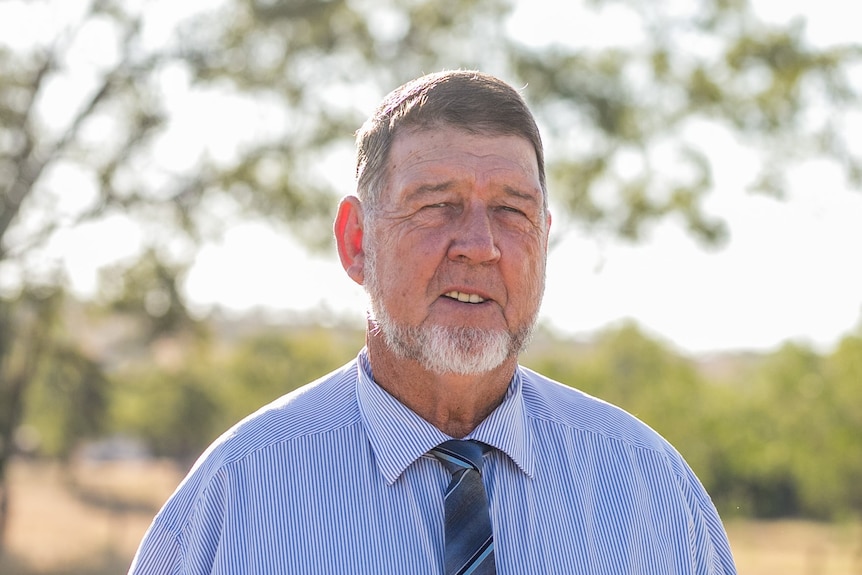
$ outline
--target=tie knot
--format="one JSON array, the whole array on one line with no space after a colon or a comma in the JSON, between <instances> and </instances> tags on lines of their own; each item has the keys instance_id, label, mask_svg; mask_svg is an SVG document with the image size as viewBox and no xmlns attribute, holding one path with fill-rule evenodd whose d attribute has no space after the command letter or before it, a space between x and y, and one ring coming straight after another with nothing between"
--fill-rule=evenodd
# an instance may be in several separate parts
<instances>
[{"instance_id":1,"label":"tie knot","mask_svg":"<svg viewBox=\"0 0 862 575\"><path fill-rule=\"evenodd\" d=\"M482 474L483 454L489 447L479 442L472 440L449 440L430 450L430 453L440 460L453 475L456 471L466 469L473 469Z\"/></svg>"}]
</instances>

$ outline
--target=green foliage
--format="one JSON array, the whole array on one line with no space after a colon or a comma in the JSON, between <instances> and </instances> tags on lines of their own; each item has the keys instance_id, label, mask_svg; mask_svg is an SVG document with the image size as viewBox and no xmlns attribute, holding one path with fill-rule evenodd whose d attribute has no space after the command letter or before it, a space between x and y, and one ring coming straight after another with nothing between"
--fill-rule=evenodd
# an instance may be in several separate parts
<instances>
[{"instance_id":1,"label":"green foliage","mask_svg":"<svg viewBox=\"0 0 862 575\"><path fill-rule=\"evenodd\" d=\"M137 370L114 377L111 417L113 431L127 434L144 439L155 454L182 459L187 459L222 432L220 427L219 408L212 386L215 370L203 363L195 362L174 370L161 369Z\"/></svg>"},{"instance_id":2,"label":"green foliage","mask_svg":"<svg viewBox=\"0 0 862 575\"><path fill-rule=\"evenodd\" d=\"M52 288L23 292L14 303L0 300L0 309L5 308L11 312L6 321L13 322L15 331L21 335L21 339L10 343L0 375L0 397L3 401L0 422L3 427L10 425L13 433L22 422L38 427L42 452L52 456L67 457L82 438L97 436L102 430L107 400L108 381L102 366L67 329L63 314L67 300L63 291ZM9 442L3 447L10 452L15 448L14 442Z\"/></svg>"},{"instance_id":3,"label":"green foliage","mask_svg":"<svg viewBox=\"0 0 862 575\"><path fill-rule=\"evenodd\" d=\"M155 250L147 250L140 259L129 264L118 264L102 269L100 275L100 299L115 311L142 319L146 325L144 337L151 341L163 336L190 331L196 331L198 327L186 308L185 300L178 285L184 276L185 268L165 262Z\"/></svg>"},{"instance_id":4,"label":"green foliage","mask_svg":"<svg viewBox=\"0 0 862 575\"><path fill-rule=\"evenodd\" d=\"M263 333L242 341L234 348L222 352L205 346L187 355L185 360L176 366L155 368L139 365L113 374L111 431L144 439L156 455L172 457L185 460L196 456L220 434L238 421L266 404L295 389L318 378L354 357L362 343L362 335L356 332L341 333L311 328L306 330L284 333Z\"/></svg>"},{"instance_id":5,"label":"green foliage","mask_svg":"<svg viewBox=\"0 0 862 575\"><path fill-rule=\"evenodd\" d=\"M858 486L862 480L862 465L853 454L862 453L862 397L859 384L862 380L858 367L861 348L858 336L846 336L832 355L820 356L811 349L795 344L788 344L766 358L747 382L738 382L733 389L734 396L728 403L734 407L725 413L721 438L726 444L717 463L723 481L717 494L742 514L763 517L802 516L820 519L848 518L862 513Z\"/></svg>"},{"instance_id":6,"label":"green foliage","mask_svg":"<svg viewBox=\"0 0 862 575\"><path fill-rule=\"evenodd\" d=\"M56 346L42 358L43 364L35 380L27 389L28 397L25 403L27 407L26 421L39 431L40 452L46 455L67 459L83 439L98 437L103 432L109 382L101 366L73 346Z\"/></svg>"},{"instance_id":7,"label":"green foliage","mask_svg":"<svg viewBox=\"0 0 862 575\"><path fill-rule=\"evenodd\" d=\"M837 484L838 497L832 498L833 502L843 500L848 510L862 510L862 492L859 488L862 483L862 457L857 455L862 453L862 329L858 334L845 337L834 352L826 358L825 372L826 376L825 389L831 412L831 424L832 430L828 438L829 444L828 450L836 455L839 451L843 456L833 456L834 460L827 462L833 476L833 485Z\"/></svg>"},{"instance_id":8,"label":"green foliage","mask_svg":"<svg viewBox=\"0 0 862 575\"><path fill-rule=\"evenodd\" d=\"M318 328L310 328L301 332L287 333L266 333L242 342L234 352L230 354L220 392L221 405L226 406L225 419L230 424L249 414L265 404L305 384L315 380L345 363L356 355L363 342L362 334L354 332L339 333Z\"/></svg>"}]
</instances>

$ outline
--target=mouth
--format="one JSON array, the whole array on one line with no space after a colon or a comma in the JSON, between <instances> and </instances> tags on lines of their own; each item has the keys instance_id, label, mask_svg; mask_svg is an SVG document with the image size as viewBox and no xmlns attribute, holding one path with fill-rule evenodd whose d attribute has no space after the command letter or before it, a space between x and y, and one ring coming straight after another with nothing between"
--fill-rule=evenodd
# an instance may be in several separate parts
<instances>
[{"instance_id":1,"label":"mouth","mask_svg":"<svg viewBox=\"0 0 862 575\"><path fill-rule=\"evenodd\" d=\"M458 291L451 291L444 294L443 295L448 298L456 300L463 303L478 304L488 301L477 294L473 293L472 294Z\"/></svg>"}]
</instances>

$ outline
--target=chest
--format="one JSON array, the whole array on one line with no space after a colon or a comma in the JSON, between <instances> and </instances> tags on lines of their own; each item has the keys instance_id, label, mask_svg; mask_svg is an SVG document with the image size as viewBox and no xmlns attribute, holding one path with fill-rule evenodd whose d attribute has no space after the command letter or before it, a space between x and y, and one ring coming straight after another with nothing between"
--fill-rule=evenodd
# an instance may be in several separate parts
<instances>
[{"instance_id":1,"label":"chest","mask_svg":"<svg viewBox=\"0 0 862 575\"><path fill-rule=\"evenodd\" d=\"M388 485L373 468L353 468L349 473L329 474L325 477L268 477L251 486L238 483L223 516L225 524L214 561L213 573L344 573L348 572L434 574L442 573L444 530L443 494L450 477L434 460L421 460L409 468L396 484ZM686 509L666 496L666 491L645 480L620 481L617 477L622 470L604 465L585 471L567 466L539 467L535 478L525 478L519 471L490 464L485 482L489 493L499 573L688 573L691 567L688 554ZM637 478L629 469L624 476Z\"/></svg>"}]
</instances>

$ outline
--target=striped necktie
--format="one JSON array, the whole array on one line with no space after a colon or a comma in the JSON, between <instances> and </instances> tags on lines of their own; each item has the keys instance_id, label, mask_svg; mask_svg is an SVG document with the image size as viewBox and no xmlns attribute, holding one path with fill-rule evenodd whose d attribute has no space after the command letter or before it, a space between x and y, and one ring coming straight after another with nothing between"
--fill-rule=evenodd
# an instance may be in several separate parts
<instances>
[{"instance_id":1,"label":"striped necktie","mask_svg":"<svg viewBox=\"0 0 862 575\"><path fill-rule=\"evenodd\" d=\"M449 440L429 451L453 474L445 495L445 575L492 575L496 574L492 529L489 514L488 500L481 476L484 451L491 448L483 444L468 440Z\"/></svg>"}]
</instances>

